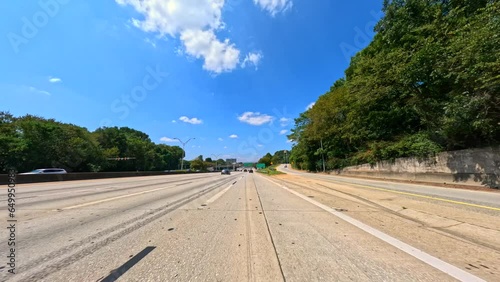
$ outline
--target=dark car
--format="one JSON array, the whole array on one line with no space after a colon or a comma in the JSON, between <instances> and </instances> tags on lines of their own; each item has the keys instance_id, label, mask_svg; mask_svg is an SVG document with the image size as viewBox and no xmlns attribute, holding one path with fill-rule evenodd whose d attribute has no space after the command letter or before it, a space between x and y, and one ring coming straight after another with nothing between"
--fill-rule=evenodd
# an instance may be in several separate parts
<instances>
[{"instance_id":1,"label":"dark car","mask_svg":"<svg viewBox=\"0 0 500 282\"><path fill-rule=\"evenodd\" d=\"M230 171L226 169L224 169L221 171L221 175L228 174L226 175L230 175Z\"/></svg>"},{"instance_id":2,"label":"dark car","mask_svg":"<svg viewBox=\"0 0 500 282\"><path fill-rule=\"evenodd\" d=\"M242 170L245 172L247 172L247 169Z\"/></svg>"},{"instance_id":3,"label":"dark car","mask_svg":"<svg viewBox=\"0 0 500 282\"><path fill-rule=\"evenodd\" d=\"M253 173L253 170L251 169L247 172L252 173Z\"/></svg>"}]
</instances>

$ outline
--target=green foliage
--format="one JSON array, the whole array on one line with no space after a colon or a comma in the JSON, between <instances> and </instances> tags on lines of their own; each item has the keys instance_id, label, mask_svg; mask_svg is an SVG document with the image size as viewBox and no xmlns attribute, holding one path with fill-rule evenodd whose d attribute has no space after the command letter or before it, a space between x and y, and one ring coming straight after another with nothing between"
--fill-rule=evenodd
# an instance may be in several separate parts
<instances>
[{"instance_id":1,"label":"green foliage","mask_svg":"<svg viewBox=\"0 0 500 282\"><path fill-rule=\"evenodd\" d=\"M193 170L207 171L206 170L207 167L206 164L202 159L203 158L197 158L193 160L192 160L190 164L190 168Z\"/></svg>"},{"instance_id":2,"label":"green foliage","mask_svg":"<svg viewBox=\"0 0 500 282\"><path fill-rule=\"evenodd\" d=\"M267 166L265 167L271 166L271 165L273 162L273 156L269 153L266 154L266 155L259 159L258 163L263 163Z\"/></svg>"},{"instance_id":3,"label":"green foliage","mask_svg":"<svg viewBox=\"0 0 500 282\"><path fill-rule=\"evenodd\" d=\"M264 174L271 175L276 175L283 174L285 173L276 170L276 165L273 165L273 166L262 169L257 170L257 172Z\"/></svg>"},{"instance_id":4,"label":"green foliage","mask_svg":"<svg viewBox=\"0 0 500 282\"><path fill-rule=\"evenodd\" d=\"M319 98L313 107L300 115L295 121L295 126L288 138L295 143L289 158L294 167L314 171L322 170L322 156L326 156L326 165L329 170L358 164L409 156L424 157L445 150L451 150L499 144L500 138L500 39L498 35L500 28L500 2L483 0L432 1L426 0L385 0L384 5L384 16L377 25L375 38L367 47L354 56L343 78L335 82L326 93Z\"/></svg>"},{"instance_id":5,"label":"green foliage","mask_svg":"<svg viewBox=\"0 0 500 282\"><path fill-rule=\"evenodd\" d=\"M60 167L72 172L94 171L124 171L147 170L166 170L177 169L180 159L183 155L183 150L177 146L172 147L162 144L154 144L146 133L125 127L100 128L91 133L86 129L75 125L58 122L52 119L46 119L30 115L17 118L6 112L0 112L0 171L4 172L9 168L14 167L20 172L33 170L37 168ZM134 159L124 161L108 160L112 158L122 158L129 157Z\"/></svg>"}]
</instances>

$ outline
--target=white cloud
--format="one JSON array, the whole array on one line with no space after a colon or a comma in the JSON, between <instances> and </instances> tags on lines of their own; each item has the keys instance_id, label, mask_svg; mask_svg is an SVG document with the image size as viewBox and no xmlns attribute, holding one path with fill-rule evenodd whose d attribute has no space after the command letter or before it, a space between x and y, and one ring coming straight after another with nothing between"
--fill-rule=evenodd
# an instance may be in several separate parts
<instances>
[{"instance_id":1,"label":"white cloud","mask_svg":"<svg viewBox=\"0 0 500 282\"><path fill-rule=\"evenodd\" d=\"M224 145L224 149L227 149L229 147L225 146Z\"/></svg>"},{"instance_id":2,"label":"white cloud","mask_svg":"<svg viewBox=\"0 0 500 282\"><path fill-rule=\"evenodd\" d=\"M261 144L257 144L258 147L263 147L263 145Z\"/></svg>"},{"instance_id":3,"label":"white cloud","mask_svg":"<svg viewBox=\"0 0 500 282\"><path fill-rule=\"evenodd\" d=\"M220 141L223 141L223 138L219 138L216 140Z\"/></svg>"},{"instance_id":4,"label":"white cloud","mask_svg":"<svg viewBox=\"0 0 500 282\"><path fill-rule=\"evenodd\" d=\"M131 22L134 26L146 32L157 33L161 37L169 36L175 38L179 38L185 48L176 50L177 54L185 54L192 57L204 60L203 68L216 74L231 71L237 68L240 63L240 50L235 47L228 39L221 40L217 38L216 31L221 30L225 28L225 24L222 19L222 9L225 3L225 0L114 0L121 6L129 5L133 7L135 11L142 15L143 19L132 18ZM250 54L246 57L255 57Z\"/></svg>"},{"instance_id":5,"label":"white cloud","mask_svg":"<svg viewBox=\"0 0 500 282\"><path fill-rule=\"evenodd\" d=\"M291 119L289 118L282 117L281 119L280 117L280 125L283 126L287 126L289 123Z\"/></svg>"},{"instance_id":6,"label":"white cloud","mask_svg":"<svg viewBox=\"0 0 500 282\"><path fill-rule=\"evenodd\" d=\"M179 142L178 140L167 137L163 137L159 139L161 140L159 141L166 142Z\"/></svg>"},{"instance_id":7,"label":"white cloud","mask_svg":"<svg viewBox=\"0 0 500 282\"><path fill-rule=\"evenodd\" d=\"M237 119L241 121L252 125L261 125L267 123L272 122L273 118L274 117L264 114L262 114L258 112L245 112Z\"/></svg>"},{"instance_id":8,"label":"white cloud","mask_svg":"<svg viewBox=\"0 0 500 282\"><path fill-rule=\"evenodd\" d=\"M293 141L291 140L287 140L286 143L293 143Z\"/></svg>"},{"instance_id":9,"label":"white cloud","mask_svg":"<svg viewBox=\"0 0 500 282\"><path fill-rule=\"evenodd\" d=\"M170 122L175 123L176 123L176 120L173 120Z\"/></svg>"},{"instance_id":10,"label":"white cloud","mask_svg":"<svg viewBox=\"0 0 500 282\"><path fill-rule=\"evenodd\" d=\"M55 77L50 77L49 80L49 82L54 83L58 83L63 81L59 78Z\"/></svg>"},{"instance_id":11,"label":"white cloud","mask_svg":"<svg viewBox=\"0 0 500 282\"><path fill-rule=\"evenodd\" d=\"M47 92L49 91L41 90L32 86L27 86L27 90L32 93L39 94L48 95L46 96L51 96L51 93Z\"/></svg>"},{"instance_id":12,"label":"white cloud","mask_svg":"<svg viewBox=\"0 0 500 282\"><path fill-rule=\"evenodd\" d=\"M284 129L282 130L281 130L279 134L282 135L286 134L288 131L289 130Z\"/></svg>"},{"instance_id":13,"label":"white cloud","mask_svg":"<svg viewBox=\"0 0 500 282\"><path fill-rule=\"evenodd\" d=\"M246 67L247 63L249 65L254 65L256 69L263 56L261 53L250 53L248 54L247 54L242 63L242 67Z\"/></svg>"},{"instance_id":14,"label":"white cloud","mask_svg":"<svg viewBox=\"0 0 500 282\"><path fill-rule=\"evenodd\" d=\"M150 39L150 38L146 38L144 39L145 43L149 44L154 48L158 47L157 46L156 42Z\"/></svg>"},{"instance_id":15,"label":"white cloud","mask_svg":"<svg viewBox=\"0 0 500 282\"><path fill-rule=\"evenodd\" d=\"M238 138L239 137L235 134L233 134L229 136L229 138L234 139Z\"/></svg>"},{"instance_id":16,"label":"white cloud","mask_svg":"<svg viewBox=\"0 0 500 282\"><path fill-rule=\"evenodd\" d=\"M203 121L197 118L189 118L186 116L182 116L178 119L181 121L186 122L184 123L197 124L202 124L203 122Z\"/></svg>"},{"instance_id":17,"label":"white cloud","mask_svg":"<svg viewBox=\"0 0 500 282\"><path fill-rule=\"evenodd\" d=\"M309 104L306 108L306 110L308 110L312 108L315 104L315 102L313 102Z\"/></svg>"},{"instance_id":18,"label":"white cloud","mask_svg":"<svg viewBox=\"0 0 500 282\"><path fill-rule=\"evenodd\" d=\"M198 59L203 57L204 61L203 69L217 73L219 73L230 71L236 68L239 62L240 51L226 39L222 42L217 39L213 30L206 31L190 29L182 32L181 37L180 37L184 44L186 53Z\"/></svg>"},{"instance_id":19,"label":"white cloud","mask_svg":"<svg viewBox=\"0 0 500 282\"><path fill-rule=\"evenodd\" d=\"M291 9L293 5L292 0L254 0L254 3L259 6L263 9L267 11L273 16L280 12L284 12L289 9Z\"/></svg>"}]
</instances>

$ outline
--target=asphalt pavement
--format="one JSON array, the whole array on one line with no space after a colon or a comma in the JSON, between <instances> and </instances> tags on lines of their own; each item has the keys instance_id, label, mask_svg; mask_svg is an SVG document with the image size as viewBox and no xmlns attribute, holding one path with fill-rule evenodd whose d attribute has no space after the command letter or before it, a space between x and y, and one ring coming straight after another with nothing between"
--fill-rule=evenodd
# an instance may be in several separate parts
<instances>
[{"instance_id":1,"label":"asphalt pavement","mask_svg":"<svg viewBox=\"0 0 500 282\"><path fill-rule=\"evenodd\" d=\"M346 215L305 195L290 190L275 179L255 173L234 172L230 175L210 174L177 175L16 185L16 274L8 273L7 259L4 255L0 276L0 281L438 281L484 281L464 269L453 265ZM1 254L8 253L7 239L9 235L7 228L0 230L0 236L5 242L0 245ZM7 190L1 189L0 201L7 207ZM0 219L7 223L8 212L0 213Z\"/></svg>"}]
</instances>

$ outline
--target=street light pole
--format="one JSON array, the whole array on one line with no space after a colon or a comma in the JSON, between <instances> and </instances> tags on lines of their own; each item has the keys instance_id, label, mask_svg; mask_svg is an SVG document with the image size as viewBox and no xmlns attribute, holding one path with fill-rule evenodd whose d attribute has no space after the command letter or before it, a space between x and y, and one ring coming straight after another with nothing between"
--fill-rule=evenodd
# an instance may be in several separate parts
<instances>
[{"instance_id":1,"label":"street light pole","mask_svg":"<svg viewBox=\"0 0 500 282\"><path fill-rule=\"evenodd\" d=\"M195 139L197 138L191 138L189 139L185 142L184 142L178 138L172 138L175 139L182 143L183 149L183 157L181 161L181 170L183 170L183 161L185 157L185 146L190 140Z\"/></svg>"},{"instance_id":2,"label":"street light pole","mask_svg":"<svg viewBox=\"0 0 500 282\"><path fill-rule=\"evenodd\" d=\"M217 155L213 154L211 155L214 156L216 159L216 172L218 169L218 160L221 155L222 154Z\"/></svg>"},{"instance_id":3,"label":"street light pole","mask_svg":"<svg viewBox=\"0 0 500 282\"><path fill-rule=\"evenodd\" d=\"M323 148L322 137L321 139L321 150L322 158L323 168L323 172L325 172L325 166L324 153Z\"/></svg>"}]
</instances>

